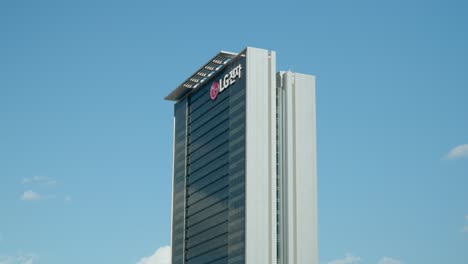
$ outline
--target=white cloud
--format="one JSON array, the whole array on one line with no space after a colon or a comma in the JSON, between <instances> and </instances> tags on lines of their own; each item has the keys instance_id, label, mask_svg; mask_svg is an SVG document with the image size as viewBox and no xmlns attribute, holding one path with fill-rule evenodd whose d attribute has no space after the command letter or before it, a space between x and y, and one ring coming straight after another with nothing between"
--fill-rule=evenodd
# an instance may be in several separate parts
<instances>
[{"instance_id":1,"label":"white cloud","mask_svg":"<svg viewBox=\"0 0 468 264\"><path fill-rule=\"evenodd\" d=\"M21 199L25 201L36 201L44 199L45 197L36 192L32 191L33 190L29 190L27 191L26 191L21 195Z\"/></svg>"},{"instance_id":2,"label":"white cloud","mask_svg":"<svg viewBox=\"0 0 468 264\"><path fill-rule=\"evenodd\" d=\"M468 225L466 225L462 228L461 232L466 233L468 233Z\"/></svg>"},{"instance_id":3,"label":"white cloud","mask_svg":"<svg viewBox=\"0 0 468 264\"><path fill-rule=\"evenodd\" d=\"M463 144L454 148L447 154L447 158L449 159L464 158L468 158L468 144Z\"/></svg>"},{"instance_id":4,"label":"white cloud","mask_svg":"<svg viewBox=\"0 0 468 264\"><path fill-rule=\"evenodd\" d=\"M328 262L328 264L352 264L359 263L361 262L361 258L353 255L349 253L347 253L344 258L338 259Z\"/></svg>"},{"instance_id":5,"label":"white cloud","mask_svg":"<svg viewBox=\"0 0 468 264\"><path fill-rule=\"evenodd\" d=\"M171 262L171 247L169 246L163 246L156 250L154 254L150 256L146 257L144 257L136 264L170 264Z\"/></svg>"},{"instance_id":6,"label":"white cloud","mask_svg":"<svg viewBox=\"0 0 468 264\"><path fill-rule=\"evenodd\" d=\"M53 185L57 183L57 181L52 178L45 176L32 176L34 177L24 178L23 177L22 184L30 184L47 185Z\"/></svg>"},{"instance_id":7,"label":"white cloud","mask_svg":"<svg viewBox=\"0 0 468 264\"><path fill-rule=\"evenodd\" d=\"M5 255L0 255L0 264L33 264L36 262L37 258L38 257L34 254L18 254L13 256Z\"/></svg>"},{"instance_id":8,"label":"white cloud","mask_svg":"<svg viewBox=\"0 0 468 264\"><path fill-rule=\"evenodd\" d=\"M468 224L464 224L466 225L461 229L461 232L466 233L468 233ZM466 215L465 216L465 220L467 220L468 222L468 214Z\"/></svg>"},{"instance_id":9,"label":"white cloud","mask_svg":"<svg viewBox=\"0 0 468 264\"><path fill-rule=\"evenodd\" d=\"M28 190L23 193L20 198L24 201L36 201L50 199L55 199L55 196L50 196L52 195L47 196L40 194L37 192L30 190Z\"/></svg>"},{"instance_id":10,"label":"white cloud","mask_svg":"<svg viewBox=\"0 0 468 264\"><path fill-rule=\"evenodd\" d=\"M404 263L400 261L389 257L384 257L377 263L380 264L402 264Z\"/></svg>"}]
</instances>

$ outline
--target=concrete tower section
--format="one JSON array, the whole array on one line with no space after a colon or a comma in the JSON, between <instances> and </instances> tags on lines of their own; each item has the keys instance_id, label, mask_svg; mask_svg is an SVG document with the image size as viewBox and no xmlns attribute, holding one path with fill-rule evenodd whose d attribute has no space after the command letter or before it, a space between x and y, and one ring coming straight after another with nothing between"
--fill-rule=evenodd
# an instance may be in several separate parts
<instances>
[{"instance_id":1,"label":"concrete tower section","mask_svg":"<svg viewBox=\"0 0 468 264\"><path fill-rule=\"evenodd\" d=\"M317 181L315 109L315 76L289 72L276 72L276 52L254 48L247 48L240 53L220 52L168 95L165 99L175 102L174 111L174 149L172 215L172 264L244 263L255 264L291 263L318 264L317 213Z\"/></svg>"}]
</instances>

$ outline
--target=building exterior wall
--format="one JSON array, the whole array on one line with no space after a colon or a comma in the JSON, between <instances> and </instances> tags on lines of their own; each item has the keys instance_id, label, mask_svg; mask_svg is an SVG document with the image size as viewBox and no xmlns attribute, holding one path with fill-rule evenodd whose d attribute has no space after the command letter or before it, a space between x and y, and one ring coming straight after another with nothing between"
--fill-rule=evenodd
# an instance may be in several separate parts
<instances>
[{"instance_id":1,"label":"building exterior wall","mask_svg":"<svg viewBox=\"0 0 468 264\"><path fill-rule=\"evenodd\" d=\"M168 97L176 99L174 110L174 144L172 230L172 264L218 264L222 263L237 264L274 264L318 264L317 233L317 208L315 120L315 78L309 75L287 72L276 73L276 52L253 48L248 48L224 65L200 87L190 90L179 89ZM224 87L214 94L212 88L217 85Z\"/></svg>"},{"instance_id":2,"label":"building exterior wall","mask_svg":"<svg viewBox=\"0 0 468 264\"><path fill-rule=\"evenodd\" d=\"M275 64L275 53L259 49L247 48L246 54L247 60L247 118L246 123L247 127L246 136L246 196L246 263L276 263L276 199L275 195L276 189L276 138L273 134L276 126L276 114L275 103L276 99Z\"/></svg>"},{"instance_id":3,"label":"building exterior wall","mask_svg":"<svg viewBox=\"0 0 468 264\"><path fill-rule=\"evenodd\" d=\"M172 260L173 264L184 264L185 231L185 210L186 166L187 134L186 115L187 117L187 99L183 99L175 104L174 109L174 149L173 176L172 219Z\"/></svg>"},{"instance_id":4,"label":"building exterior wall","mask_svg":"<svg viewBox=\"0 0 468 264\"><path fill-rule=\"evenodd\" d=\"M245 57L239 57L203 87L176 103L175 110L175 137L173 215L173 263L245 263L245 123L245 78L240 77L213 100L210 96L210 89L214 83L240 65L240 69L245 68Z\"/></svg>"},{"instance_id":5,"label":"building exterior wall","mask_svg":"<svg viewBox=\"0 0 468 264\"><path fill-rule=\"evenodd\" d=\"M282 144L282 192L283 209L282 213L283 245L283 263L305 263L318 264L318 241L317 218L317 178L316 145L315 80L314 76L290 72L280 72L278 76L280 88L282 95Z\"/></svg>"}]
</instances>

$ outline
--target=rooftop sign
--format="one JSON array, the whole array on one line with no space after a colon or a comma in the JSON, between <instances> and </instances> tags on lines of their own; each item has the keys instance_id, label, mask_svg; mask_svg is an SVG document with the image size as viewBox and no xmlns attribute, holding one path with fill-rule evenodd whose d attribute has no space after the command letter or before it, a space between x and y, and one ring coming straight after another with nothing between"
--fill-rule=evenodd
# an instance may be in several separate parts
<instances>
[{"instance_id":1,"label":"rooftop sign","mask_svg":"<svg viewBox=\"0 0 468 264\"><path fill-rule=\"evenodd\" d=\"M240 63L239 65L226 74L221 78L217 81L214 81L212 85L211 84L210 95L211 100L215 100L217 98L218 94L222 92L236 82L236 80L241 78L242 76L242 67Z\"/></svg>"}]
</instances>

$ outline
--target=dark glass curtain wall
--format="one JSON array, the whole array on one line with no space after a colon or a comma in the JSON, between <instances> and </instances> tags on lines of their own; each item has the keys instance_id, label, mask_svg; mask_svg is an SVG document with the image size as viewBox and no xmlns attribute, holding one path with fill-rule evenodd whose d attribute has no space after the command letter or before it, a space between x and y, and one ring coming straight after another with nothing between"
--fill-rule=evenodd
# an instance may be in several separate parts
<instances>
[{"instance_id":1,"label":"dark glass curtain wall","mask_svg":"<svg viewBox=\"0 0 468 264\"><path fill-rule=\"evenodd\" d=\"M226 69L216 76L204 87L175 104L175 132L173 230L173 264L245 263L245 84L246 76L242 76L217 96L215 100L210 99L210 89L213 82L218 80L241 63L243 68L242 73L245 73L245 57L233 60Z\"/></svg>"}]
</instances>

